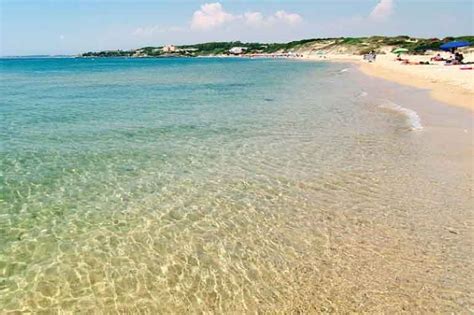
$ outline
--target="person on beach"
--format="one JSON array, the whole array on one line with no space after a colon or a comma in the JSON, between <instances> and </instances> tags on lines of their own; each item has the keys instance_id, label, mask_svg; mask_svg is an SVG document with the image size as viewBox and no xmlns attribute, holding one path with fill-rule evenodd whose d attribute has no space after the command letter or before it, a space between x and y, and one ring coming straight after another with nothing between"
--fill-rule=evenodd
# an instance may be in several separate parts
<instances>
[{"instance_id":1,"label":"person on beach","mask_svg":"<svg viewBox=\"0 0 474 315\"><path fill-rule=\"evenodd\" d=\"M446 60L442 57L441 56L439 52L436 56L431 58L431 61L444 61Z\"/></svg>"},{"instance_id":2,"label":"person on beach","mask_svg":"<svg viewBox=\"0 0 474 315\"><path fill-rule=\"evenodd\" d=\"M370 53L364 55L363 58L363 59L368 61L369 62L374 62L376 60L376 56L375 51L371 51Z\"/></svg>"},{"instance_id":3,"label":"person on beach","mask_svg":"<svg viewBox=\"0 0 474 315\"><path fill-rule=\"evenodd\" d=\"M455 54L455 58L454 59L460 64L462 64L464 59L464 56L460 53L456 52Z\"/></svg>"},{"instance_id":4,"label":"person on beach","mask_svg":"<svg viewBox=\"0 0 474 315\"><path fill-rule=\"evenodd\" d=\"M450 65L454 63L454 60L453 55L450 55L448 59L447 59L445 64L448 65Z\"/></svg>"},{"instance_id":5,"label":"person on beach","mask_svg":"<svg viewBox=\"0 0 474 315\"><path fill-rule=\"evenodd\" d=\"M448 60L447 60L445 65L456 65L463 64L464 57L461 53L455 52L453 58L453 55L450 56Z\"/></svg>"}]
</instances>

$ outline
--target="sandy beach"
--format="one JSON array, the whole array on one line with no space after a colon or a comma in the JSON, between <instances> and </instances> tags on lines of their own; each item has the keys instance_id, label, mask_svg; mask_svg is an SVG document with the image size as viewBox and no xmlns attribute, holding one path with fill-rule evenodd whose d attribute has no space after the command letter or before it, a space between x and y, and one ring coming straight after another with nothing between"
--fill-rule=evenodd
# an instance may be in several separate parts
<instances>
[{"instance_id":1,"label":"sandy beach","mask_svg":"<svg viewBox=\"0 0 474 315\"><path fill-rule=\"evenodd\" d=\"M461 70L459 66L445 66L443 62L433 62L429 65L423 65L403 64L399 61L395 60L396 56L391 53L381 55L377 55L376 61L371 63L362 60L362 56L354 55L329 54L322 56L306 56L311 60L323 60L335 62L349 62L358 64L361 71L365 74L381 78L404 85L408 85L423 89L428 89L433 98L448 104L470 109L474 111L474 70ZM429 61L435 54L419 56L407 55L401 57L410 60L410 62ZM474 61L474 53L465 54L465 61ZM442 56L448 59L449 53L443 53Z\"/></svg>"}]
</instances>

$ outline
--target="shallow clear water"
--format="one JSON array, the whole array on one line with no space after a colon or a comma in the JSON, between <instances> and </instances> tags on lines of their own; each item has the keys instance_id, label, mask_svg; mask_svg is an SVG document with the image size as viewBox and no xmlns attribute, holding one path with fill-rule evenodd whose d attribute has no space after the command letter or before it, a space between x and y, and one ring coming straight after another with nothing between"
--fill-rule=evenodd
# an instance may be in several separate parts
<instances>
[{"instance_id":1,"label":"shallow clear water","mask_svg":"<svg viewBox=\"0 0 474 315\"><path fill-rule=\"evenodd\" d=\"M472 175L459 160L438 151L435 128L431 128L413 110L386 105L396 101L372 92L365 79L343 65L275 60L203 59L128 60L124 59L0 59L0 307L5 310L35 311L164 312L208 311L218 312L359 310L390 298L395 311L407 303L425 310L465 310L469 302L469 243L440 243L438 233L468 238L458 217L444 218L444 212L470 213ZM395 277L381 281L388 273L413 282L396 286ZM412 257L422 247L427 254L426 260ZM458 235L442 229L443 223L456 228ZM449 272L448 264L464 266ZM448 286L450 294L439 289ZM424 265L432 274L425 275Z\"/></svg>"}]
</instances>

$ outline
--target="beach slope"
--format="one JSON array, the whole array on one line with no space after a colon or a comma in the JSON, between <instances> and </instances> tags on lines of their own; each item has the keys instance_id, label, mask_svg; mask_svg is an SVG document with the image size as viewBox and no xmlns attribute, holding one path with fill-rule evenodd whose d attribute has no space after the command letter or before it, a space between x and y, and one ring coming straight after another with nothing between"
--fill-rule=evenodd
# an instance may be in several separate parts
<instances>
[{"instance_id":1,"label":"beach slope","mask_svg":"<svg viewBox=\"0 0 474 315\"><path fill-rule=\"evenodd\" d=\"M407 85L430 90L431 96L435 99L448 104L474 110L474 70L461 70L461 66L445 66L442 62L438 63L432 62L428 65L404 64L395 60L395 55L391 54L381 55L377 56L376 62L369 63L362 60L362 56L356 55L347 55L329 54L323 57L319 56L310 56L309 59L314 60L326 60L336 62L349 62L357 64L363 73L398 83L403 85ZM408 56L410 62L415 63L422 61L430 61L430 55L422 56ZM466 60L474 60L474 54L466 54Z\"/></svg>"}]
</instances>

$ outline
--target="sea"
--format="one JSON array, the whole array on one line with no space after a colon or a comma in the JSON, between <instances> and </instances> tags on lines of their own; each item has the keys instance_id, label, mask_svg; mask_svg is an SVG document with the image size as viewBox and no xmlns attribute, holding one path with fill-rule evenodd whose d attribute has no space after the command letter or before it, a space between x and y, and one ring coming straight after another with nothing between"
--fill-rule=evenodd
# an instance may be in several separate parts
<instances>
[{"instance_id":1,"label":"sea","mask_svg":"<svg viewBox=\"0 0 474 315\"><path fill-rule=\"evenodd\" d=\"M119 58L0 58L0 309L7 313L125 313L129 314L202 313L233 314L254 313L397 312L404 310L427 312L472 312L472 226L473 220L472 113L431 100L428 92L367 77L351 64L272 59L210 58L123 59Z\"/></svg>"}]
</instances>

